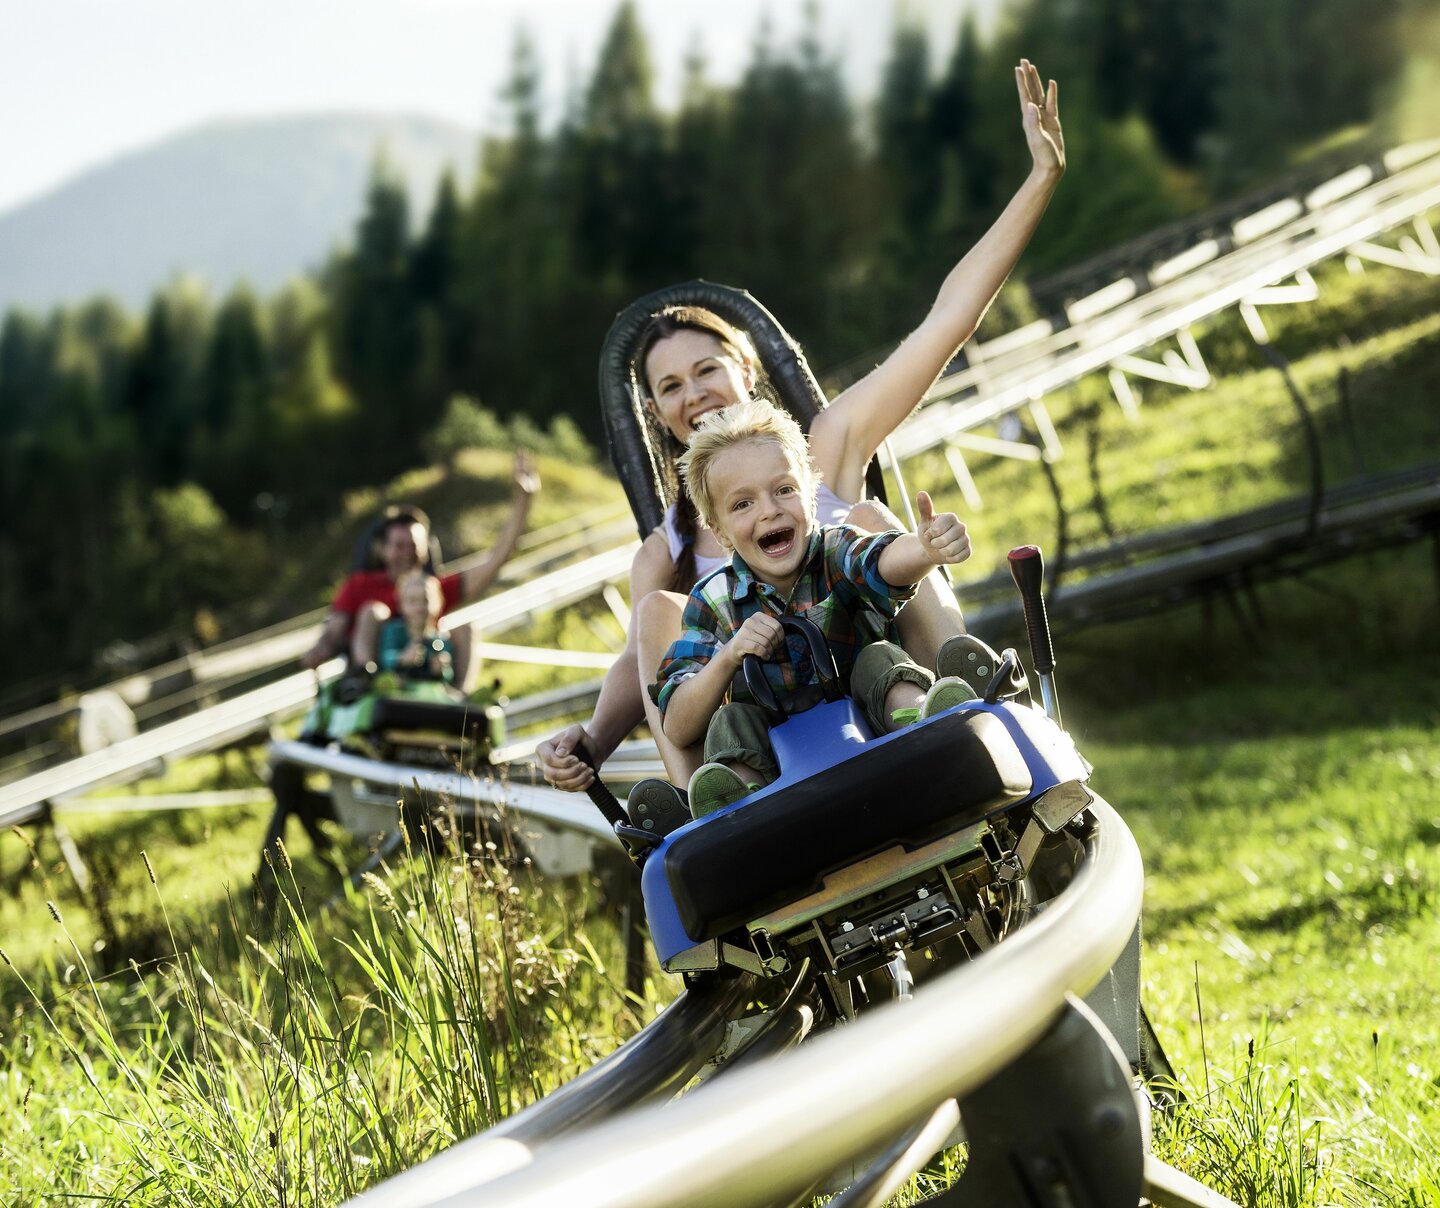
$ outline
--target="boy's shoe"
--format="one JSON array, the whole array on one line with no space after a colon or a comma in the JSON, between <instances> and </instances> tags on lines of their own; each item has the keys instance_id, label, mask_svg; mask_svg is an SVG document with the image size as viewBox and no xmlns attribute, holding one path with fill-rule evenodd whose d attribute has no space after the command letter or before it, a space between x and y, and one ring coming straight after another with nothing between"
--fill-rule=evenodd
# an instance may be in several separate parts
<instances>
[{"instance_id":1,"label":"boy's shoe","mask_svg":"<svg viewBox=\"0 0 1440 1208\"><path fill-rule=\"evenodd\" d=\"M748 783L726 765L718 763L705 763L698 768L692 776L688 786L689 808L694 818L701 818L739 800L762 787L757 783Z\"/></svg>"},{"instance_id":2,"label":"boy's shoe","mask_svg":"<svg viewBox=\"0 0 1440 1208\"><path fill-rule=\"evenodd\" d=\"M632 789L626 800L627 811L634 825L657 835L666 835L692 820L685 794L666 780L652 778L639 781Z\"/></svg>"},{"instance_id":3,"label":"boy's shoe","mask_svg":"<svg viewBox=\"0 0 1440 1208\"><path fill-rule=\"evenodd\" d=\"M977 699L979 694L964 680L954 676L949 676L938 679L929 689L919 709L919 718L923 720L967 701Z\"/></svg>"},{"instance_id":4,"label":"boy's shoe","mask_svg":"<svg viewBox=\"0 0 1440 1208\"><path fill-rule=\"evenodd\" d=\"M1000 656L980 638L968 633L951 637L941 647L937 656L937 675L941 677L956 677L966 682L977 697L983 697L1000 666Z\"/></svg>"}]
</instances>

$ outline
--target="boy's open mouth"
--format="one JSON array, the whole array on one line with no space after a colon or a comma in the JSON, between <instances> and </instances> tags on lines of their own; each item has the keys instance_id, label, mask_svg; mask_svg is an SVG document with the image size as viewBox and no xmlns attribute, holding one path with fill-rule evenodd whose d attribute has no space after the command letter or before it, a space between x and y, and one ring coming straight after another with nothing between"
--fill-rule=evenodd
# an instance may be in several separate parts
<instances>
[{"instance_id":1,"label":"boy's open mouth","mask_svg":"<svg viewBox=\"0 0 1440 1208\"><path fill-rule=\"evenodd\" d=\"M762 551L768 556L775 557L788 553L794 541L795 531L794 527L787 527L766 534L760 537L757 543Z\"/></svg>"}]
</instances>

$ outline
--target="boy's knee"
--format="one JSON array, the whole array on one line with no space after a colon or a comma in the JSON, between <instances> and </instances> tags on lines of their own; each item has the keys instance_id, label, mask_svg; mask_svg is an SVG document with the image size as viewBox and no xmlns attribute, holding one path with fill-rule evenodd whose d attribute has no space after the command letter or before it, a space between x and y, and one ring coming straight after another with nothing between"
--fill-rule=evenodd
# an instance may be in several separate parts
<instances>
[{"instance_id":1,"label":"boy's knee","mask_svg":"<svg viewBox=\"0 0 1440 1208\"><path fill-rule=\"evenodd\" d=\"M861 649L856 659L852 672L852 687L861 688L888 675L893 668L910 660L904 649L891 642L882 640L870 643Z\"/></svg>"},{"instance_id":2,"label":"boy's knee","mask_svg":"<svg viewBox=\"0 0 1440 1208\"><path fill-rule=\"evenodd\" d=\"M851 695L865 712L873 727L884 729L883 721L886 717L885 700L891 689L899 683L910 682L926 691L934 681L933 675L915 663L901 647L885 640L868 644L857 657L851 676Z\"/></svg>"},{"instance_id":3,"label":"boy's knee","mask_svg":"<svg viewBox=\"0 0 1440 1208\"><path fill-rule=\"evenodd\" d=\"M356 610L348 639L348 646L351 656L366 660L375 658L381 628L391 617L391 610L382 603L371 601L363 604Z\"/></svg>"},{"instance_id":4,"label":"boy's knee","mask_svg":"<svg viewBox=\"0 0 1440 1208\"><path fill-rule=\"evenodd\" d=\"M756 770L768 779L774 779L778 772L769 738L769 722L765 711L756 705L745 702L731 702L718 708L707 729L704 754L706 762L741 763Z\"/></svg>"},{"instance_id":5,"label":"boy's knee","mask_svg":"<svg viewBox=\"0 0 1440 1208\"><path fill-rule=\"evenodd\" d=\"M383 603L376 601L370 601L360 605L355 614L355 627L363 625L371 626L381 624L391 618L392 614L391 609Z\"/></svg>"},{"instance_id":6,"label":"boy's knee","mask_svg":"<svg viewBox=\"0 0 1440 1208\"><path fill-rule=\"evenodd\" d=\"M455 685L468 693L471 688L472 673L474 669L471 658L473 638L473 627L467 624L456 627L448 633L452 649L452 668Z\"/></svg>"}]
</instances>

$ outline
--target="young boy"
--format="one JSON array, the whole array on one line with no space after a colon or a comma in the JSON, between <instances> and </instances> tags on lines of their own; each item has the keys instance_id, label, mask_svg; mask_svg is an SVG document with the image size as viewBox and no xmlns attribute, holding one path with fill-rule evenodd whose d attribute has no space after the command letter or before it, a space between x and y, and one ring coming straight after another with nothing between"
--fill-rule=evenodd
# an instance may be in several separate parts
<instances>
[{"instance_id":1,"label":"young boy","mask_svg":"<svg viewBox=\"0 0 1440 1208\"><path fill-rule=\"evenodd\" d=\"M920 535L892 531L869 535L848 525L820 526L815 523L815 482L803 433L791 417L768 403L751 399L706 416L680 463L682 476L700 517L732 553L731 562L698 581L687 602L680 637L667 651L651 690L670 740L685 747L705 738L705 763L689 781L690 810L698 818L748 794L777 776L764 711L746 698L722 705L745 655L756 654L781 699L812 678L808 655L792 651L792 662L772 661L784 638L779 615L802 615L817 624L828 640L841 677L877 734L975 697L969 685L952 676L938 681L886 638L895 615L933 566L963 561L971 553L967 530L953 513L934 514L928 494L919 495Z\"/></svg>"}]
</instances>

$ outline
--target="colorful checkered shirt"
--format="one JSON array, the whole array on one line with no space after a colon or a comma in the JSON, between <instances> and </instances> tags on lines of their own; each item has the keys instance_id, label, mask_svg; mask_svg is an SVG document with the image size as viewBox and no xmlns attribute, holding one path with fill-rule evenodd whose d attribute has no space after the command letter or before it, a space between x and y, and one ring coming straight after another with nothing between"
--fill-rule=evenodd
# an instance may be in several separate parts
<instances>
[{"instance_id":1,"label":"colorful checkered shirt","mask_svg":"<svg viewBox=\"0 0 1440 1208\"><path fill-rule=\"evenodd\" d=\"M892 586L881 577L878 566L882 552L900 533L894 530L871 535L848 525L820 526L811 532L805 560L790 594L782 599L776 587L758 580L740 556L700 580L692 590L683 612L681 636L668 648L650 691L663 715L676 686L706 665L751 615L764 611L776 616L801 616L815 623L827 639L843 684L848 684L855 659L863 647L879 639L893 639L893 621L900 607L915 593L915 585ZM787 655L768 660L763 669L780 700L816 679L807 648L801 637L786 634ZM739 675L732 686L732 700L751 700Z\"/></svg>"}]
</instances>

